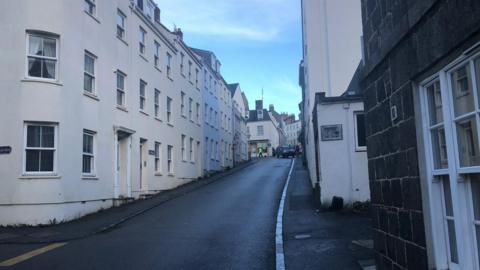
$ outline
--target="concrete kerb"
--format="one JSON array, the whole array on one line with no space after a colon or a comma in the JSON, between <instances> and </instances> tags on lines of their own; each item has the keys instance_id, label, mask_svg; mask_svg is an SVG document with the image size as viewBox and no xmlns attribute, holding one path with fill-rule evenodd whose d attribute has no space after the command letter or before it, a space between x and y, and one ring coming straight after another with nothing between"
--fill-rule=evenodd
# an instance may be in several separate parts
<instances>
[{"instance_id":1,"label":"concrete kerb","mask_svg":"<svg viewBox=\"0 0 480 270\"><path fill-rule=\"evenodd\" d=\"M295 159L292 159L291 167L286 180L283 190L277 214L275 240L276 265L276 270L285 270L284 248L283 237L283 219L284 209L287 193L288 188L295 163Z\"/></svg>"},{"instance_id":2,"label":"concrete kerb","mask_svg":"<svg viewBox=\"0 0 480 270\"><path fill-rule=\"evenodd\" d=\"M24 241L0 241L0 245L23 244L47 244L73 241L83 239L99 234L108 232L113 230L122 224L157 207L158 207L169 201L179 198L199 189L217 181L226 179L226 177L244 169L258 162L258 159L253 159L229 170L220 173L205 179L200 179L202 180L192 182L192 187L181 186L176 189L186 188L186 190L177 194L170 195L163 193L158 194L146 200L158 199L159 196L169 196L156 203L148 207L133 213L122 218L106 226L101 227L100 229L69 237L68 236L55 238L46 240ZM178 190L172 190L169 192L174 192Z\"/></svg>"}]
</instances>

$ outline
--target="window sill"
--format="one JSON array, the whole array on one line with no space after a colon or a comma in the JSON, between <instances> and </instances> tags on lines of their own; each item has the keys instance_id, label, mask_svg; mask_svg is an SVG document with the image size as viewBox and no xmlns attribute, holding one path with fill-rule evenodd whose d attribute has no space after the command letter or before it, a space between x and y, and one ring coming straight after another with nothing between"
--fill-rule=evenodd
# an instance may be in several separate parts
<instances>
[{"instance_id":1,"label":"window sill","mask_svg":"<svg viewBox=\"0 0 480 270\"><path fill-rule=\"evenodd\" d=\"M156 117L155 116L155 120L160 121L158 122L163 122L160 118Z\"/></svg>"},{"instance_id":2,"label":"window sill","mask_svg":"<svg viewBox=\"0 0 480 270\"><path fill-rule=\"evenodd\" d=\"M160 172L157 172L153 175L156 176L162 176L164 175Z\"/></svg>"},{"instance_id":3,"label":"window sill","mask_svg":"<svg viewBox=\"0 0 480 270\"><path fill-rule=\"evenodd\" d=\"M182 160L183 163L187 163L189 161L185 160Z\"/></svg>"},{"instance_id":4,"label":"window sill","mask_svg":"<svg viewBox=\"0 0 480 270\"><path fill-rule=\"evenodd\" d=\"M123 43L127 46L129 46L129 44L121 37L117 35L116 37Z\"/></svg>"},{"instance_id":5,"label":"window sill","mask_svg":"<svg viewBox=\"0 0 480 270\"><path fill-rule=\"evenodd\" d=\"M169 80L173 82L174 80L169 76L171 75L167 75L167 77Z\"/></svg>"},{"instance_id":6,"label":"window sill","mask_svg":"<svg viewBox=\"0 0 480 270\"><path fill-rule=\"evenodd\" d=\"M181 73L182 77L185 78L186 78L185 74Z\"/></svg>"},{"instance_id":7,"label":"window sill","mask_svg":"<svg viewBox=\"0 0 480 270\"><path fill-rule=\"evenodd\" d=\"M94 175L91 176L85 175L83 177L82 175L82 180L99 180L99 178Z\"/></svg>"},{"instance_id":8,"label":"window sill","mask_svg":"<svg viewBox=\"0 0 480 270\"><path fill-rule=\"evenodd\" d=\"M181 115L182 118L187 119L186 115Z\"/></svg>"},{"instance_id":9,"label":"window sill","mask_svg":"<svg viewBox=\"0 0 480 270\"><path fill-rule=\"evenodd\" d=\"M154 66L157 71L161 73L162 73L162 71L158 66Z\"/></svg>"},{"instance_id":10,"label":"window sill","mask_svg":"<svg viewBox=\"0 0 480 270\"><path fill-rule=\"evenodd\" d=\"M55 174L40 174L36 175L24 174L17 179L26 180L44 179L61 179L62 177L62 176Z\"/></svg>"},{"instance_id":11,"label":"window sill","mask_svg":"<svg viewBox=\"0 0 480 270\"><path fill-rule=\"evenodd\" d=\"M189 81L189 83L193 86L194 85L192 81Z\"/></svg>"},{"instance_id":12,"label":"window sill","mask_svg":"<svg viewBox=\"0 0 480 270\"><path fill-rule=\"evenodd\" d=\"M51 80L38 78L29 77L21 80L21 82L33 82L42 83L51 84L59 86L63 86L63 83L55 80Z\"/></svg>"},{"instance_id":13,"label":"window sill","mask_svg":"<svg viewBox=\"0 0 480 270\"><path fill-rule=\"evenodd\" d=\"M169 122L170 123L167 123L168 126L173 127L175 126L173 124Z\"/></svg>"},{"instance_id":14,"label":"window sill","mask_svg":"<svg viewBox=\"0 0 480 270\"><path fill-rule=\"evenodd\" d=\"M101 24L101 23L97 17L94 17L96 16L84 10L85 14L86 14L98 23Z\"/></svg>"},{"instance_id":15,"label":"window sill","mask_svg":"<svg viewBox=\"0 0 480 270\"><path fill-rule=\"evenodd\" d=\"M365 148L359 147L355 149L355 152L366 152L367 150L366 146Z\"/></svg>"},{"instance_id":16,"label":"window sill","mask_svg":"<svg viewBox=\"0 0 480 270\"><path fill-rule=\"evenodd\" d=\"M127 108L123 106L117 105L116 108L124 112L128 113L128 109Z\"/></svg>"},{"instance_id":17,"label":"window sill","mask_svg":"<svg viewBox=\"0 0 480 270\"><path fill-rule=\"evenodd\" d=\"M100 101L97 95L92 93L90 93L86 91L84 91L83 95L94 100L99 101Z\"/></svg>"},{"instance_id":18,"label":"window sill","mask_svg":"<svg viewBox=\"0 0 480 270\"><path fill-rule=\"evenodd\" d=\"M196 123L192 120L188 120L193 124Z\"/></svg>"},{"instance_id":19,"label":"window sill","mask_svg":"<svg viewBox=\"0 0 480 270\"><path fill-rule=\"evenodd\" d=\"M170 177L175 177L175 174L173 173L168 173L167 175Z\"/></svg>"},{"instance_id":20,"label":"window sill","mask_svg":"<svg viewBox=\"0 0 480 270\"><path fill-rule=\"evenodd\" d=\"M150 115L146 112L142 110L139 110L140 113L146 116L148 116Z\"/></svg>"},{"instance_id":21,"label":"window sill","mask_svg":"<svg viewBox=\"0 0 480 270\"><path fill-rule=\"evenodd\" d=\"M142 59L148 63L149 62L147 58L142 54L140 53L139 55Z\"/></svg>"},{"instance_id":22,"label":"window sill","mask_svg":"<svg viewBox=\"0 0 480 270\"><path fill-rule=\"evenodd\" d=\"M193 161L189 162L192 164L195 164L195 162Z\"/></svg>"}]
</instances>

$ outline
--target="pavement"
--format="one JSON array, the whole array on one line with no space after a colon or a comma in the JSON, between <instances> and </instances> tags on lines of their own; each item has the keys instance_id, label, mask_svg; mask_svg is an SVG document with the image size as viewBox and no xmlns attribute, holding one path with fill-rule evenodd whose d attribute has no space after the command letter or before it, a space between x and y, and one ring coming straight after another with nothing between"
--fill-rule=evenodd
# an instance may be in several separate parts
<instances>
[{"instance_id":1,"label":"pavement","mask_svg":"<svg viewBox=\"0 0 480 270\"><path fill-rule=\"evenodd\" d=\"M304 270L311 269L333 269L337 270L372 269L374 255L373 246L370 215L366 213L359 213L349 210L337 212L323 211L318 210L313 199L313 193L309 179L307 170L302 164L301 160L297 160L291 177L286 200L283 221L283 234L286 269L300 269Z\"/></svg>"},{"instance_id":2,"label":"pavement","mask_svg":"<svg viewBox=\"0 0 480 270\"><path fill-rule=\"evenodd\" d=\"M206 185L181 188L171 193L169 199L160 199L163 195L127 206L90 216L75 222L44 228L43 232L57 232L68 237L54 243L18 243L0 244L0 269L166 269L275 269L275 236L276 214L281 195L292 160L284 159L265 158L257 161L245 168L237 170ZM79 238L75 237L107 226L112 221L121 223L101 232ZM140 213L122 222L129 214L122 215L120 209L127 213ZM42 228L30 228L38 232L42 232ZM75 234L74 227L83 232ZM33 237L28 235L20 238L25 239ZM25 231L29 228L18 228ZM9 229L16 233L16 229ZM66 227L70 228L67 234Z\"/></svg>"}]
</instances>

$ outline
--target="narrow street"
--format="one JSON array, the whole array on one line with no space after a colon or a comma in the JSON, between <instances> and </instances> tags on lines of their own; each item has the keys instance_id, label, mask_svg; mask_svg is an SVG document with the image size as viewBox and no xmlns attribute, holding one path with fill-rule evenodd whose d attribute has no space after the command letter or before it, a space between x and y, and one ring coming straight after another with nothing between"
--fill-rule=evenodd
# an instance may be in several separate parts
<instances>
[{"instance_id":1,"label":"narrow street","mask_svg":"<svg viewBox=\"0 0 480 270\"><path fill-rule=\"evenodd\" d=\"M291 159L265 159L216 182L163 204L127 222L110 232L70 242L4 269L275 269L275 222L279 200L291 163ZM0 262L43 247L48 245L0 245Z\"/></svg>"}]
</instances>

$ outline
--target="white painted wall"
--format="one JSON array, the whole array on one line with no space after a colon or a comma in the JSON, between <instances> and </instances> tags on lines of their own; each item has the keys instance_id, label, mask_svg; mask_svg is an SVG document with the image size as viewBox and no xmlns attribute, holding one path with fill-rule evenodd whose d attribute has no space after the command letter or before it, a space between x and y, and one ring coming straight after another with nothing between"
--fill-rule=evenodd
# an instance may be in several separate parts
<instances>
[{"instance_id":1,"label":"white painted wall","mask_svg":"<svg viewBox=\"0 0 480 270\"><path fill-rule=\"evenodd\" d=\"M0 122L4 128L0 133L0 146L12 146L12 154L0 156L0 225L48 223L52 220L60 221L69 220L113 205L113 199L120 195L137 198L141 195L174 188L200 177L203 173L202 158L204 152L203 79L198 88L180 73L180 51L194 63L193 68L204 69L176 36L158 24L154 26L126 0L97 1L97 13L95 18L84 12L84 1L51 0L47 2L34 0L4 0L0 12L0 16L5 23L0 24L0 29L6 42L0 42L1 55L0 92ZM58 122L56 173L41 176L23 174L24 142L24 121ZM59 35L59 77L55 82L47 82L26 78L26 30L44 31ZM122 145L121 152L128 156L129 166L123 169L131 183L120 182L119 193L115 193L116 149L115 129L119 126L133 131L128 142ZM82 133L85 128L96 132L95 177L89 178L82 177ZM97 98L92 98L84 95L83 86L84 57L85 49L96 55L96 78ZM143 154L146 163L142 164L145 175L140 182L140 138L146 139L146 150L154 150L154 142L161 142L161 171L154 172L154 155ZM126 73L126 111L116 108L116 69ZM125 41L116 38L116 22L117 8L127 16ZM139 111L139 79L146 81L146 108L144 112ZM201 105L200 120L197 124L195 107L193 122L188 117L188 98ZM139 56L139 25L147 31L145 56ZM160 90L160 115L157 120L154 115L154 89ZM167 145L173 146L173 173L167 173ZM154 67L154 39L161 44L159 68ZM195 160L189 160L189 138L194 138L194 144L200 143L200 149L195 148ZM166 97L172 98L172 124L166 121ZM187 161L181 159L181 134L187 137ZM166 52L172 55L171 77L166 76ZM185 93L186 117L182 117L180 111L181 90Z\"/></svg>"},{"instance_id":2,"label":"white painted wall","mask_svg":"<svg viewBox=\"0 0 480 270\"><path fill-rule=\"evenodd\" d=\"M321 203L329 206L334 195L344 198L344 204L350 204L357 201L366 201L370 199L367 152L363 150L356 149L356 137L354 112L363 112L363 102L355 102L352 103L318 104L317 110L319 141L320 164L321 178L320 184L321 190ZM336 125L341 123L343 131L343 139L338 141L321 141L321 126L326 125Z\"/></svg>"},{"instance_id":3,"label":"white painted wall","mask_svg":"<svg viewBox=\"0 0 480 270\"><path fill-rule=\"evenodd\" d=\"M305 83L305 95L302 112L305 128L305 153L312 185L317 181L315 166L314 138L312 122L312 115L315 99L315 93L325 92L327 96L339 95L346 90L351 79L361 58L361 40L362 30L360 1L356 0L302 0L302 25L303 47L303 59Z\"/></svg>"}]
</instances>

